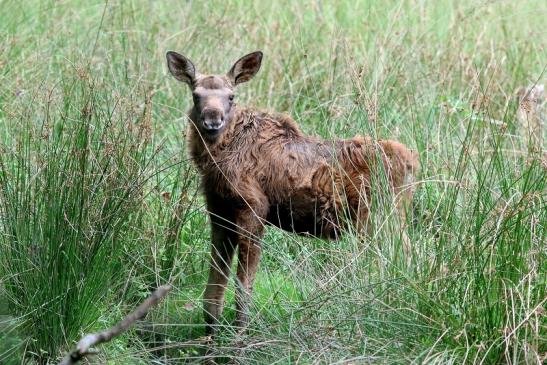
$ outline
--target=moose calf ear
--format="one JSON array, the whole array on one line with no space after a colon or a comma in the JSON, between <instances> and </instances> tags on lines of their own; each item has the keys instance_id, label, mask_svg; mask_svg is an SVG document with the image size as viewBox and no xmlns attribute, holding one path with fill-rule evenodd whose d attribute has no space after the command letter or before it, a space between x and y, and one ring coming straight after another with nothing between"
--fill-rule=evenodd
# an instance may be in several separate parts
<instances>
[{"instance_id":1,"label":"moose calf ear","mask_svg":"<svg viewBox=\"0 0 547 365\"><path fill-rule=\"evenodd\" d=\"M176 52L172 51L168 51L166 55L168 68L171 74L178 80L186 83L191 86L194 82L196 77L196 71L195 67L191 61L182 55Z\"/></svg>"},{"instance_id":2,"label":"moose calf ear","mask_svg":"<svg viewBox=\"0 0 547 365\"><path fill-rule=\"evenodd\" d=\"M235 63L230 70L227 75L231 80L234 86L239 84L250 80L258 72L260 68L263 55L262 51L257 51L244 56L237 61Z\"/></svg>"}]
</instances>

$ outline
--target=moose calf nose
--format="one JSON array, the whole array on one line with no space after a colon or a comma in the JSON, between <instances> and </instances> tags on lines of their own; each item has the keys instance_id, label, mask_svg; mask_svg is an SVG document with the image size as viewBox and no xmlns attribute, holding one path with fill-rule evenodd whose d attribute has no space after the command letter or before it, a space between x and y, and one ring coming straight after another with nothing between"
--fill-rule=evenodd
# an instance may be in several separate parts
<instances>
[{"instance_id":1,"label":"moose calf nose","mask_svg":"<svg viewBox=\"0 0 547 365\"><path fill-rule=\"evenodd\" d=\"M223 126L223 121L221 120L205 120L204 123L205 128L210 130L214 130L219 129Z\"/></svg>"},{"instance_id":2,"label":"moose calf nose","mask_svg":"<svg viewBox=\"0 0 547 365\"><path fill-rule=\"evenodd\" d=\"M214 109L206 109L202 111L201 119L205 128L211 130L217 130L221 128L224 124L224 116L222 112L218 110Z\"/></svg>"}]
</instances>

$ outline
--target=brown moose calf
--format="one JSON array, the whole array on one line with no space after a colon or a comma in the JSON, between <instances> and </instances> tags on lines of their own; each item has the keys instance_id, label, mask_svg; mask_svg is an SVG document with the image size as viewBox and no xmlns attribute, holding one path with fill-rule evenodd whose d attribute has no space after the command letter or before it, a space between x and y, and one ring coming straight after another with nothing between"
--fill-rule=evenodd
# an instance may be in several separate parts
<instances>
[{"instance_id":1,"label":"brown moose calf","mask_svg":"<svg viewBox=\"0 0 547 365\"><path fill-rule=\"evenodd\" d=\"M261 251L260 240L263 236L265 223L293 232L327 238L336 238L348 222L360 230L367 224L372 187L370 175L381 167L395 198L395 203L401 212L412 197L414 176L418 169L418 154L396 141L375 141L367 137L356 137L346 140L326 141L304 135L296 123L289 116L272 114L238 107L234 102L234 87L251 79L260 69L262 52L251 53L238 60L226 75L200 75L190 60L175 52L167 52L168 69L175 78L188 84L192 91L194 104L189 113L188 138L189 152L202 177L202 184L210 217L212 233L212 259L208 283L204 296L204 312L208 335L213 334L222 309L232 258L237 246L239 259L236 284L236 325L245 327L248 320L248 306Z\"/></svg>"}]
</instances>

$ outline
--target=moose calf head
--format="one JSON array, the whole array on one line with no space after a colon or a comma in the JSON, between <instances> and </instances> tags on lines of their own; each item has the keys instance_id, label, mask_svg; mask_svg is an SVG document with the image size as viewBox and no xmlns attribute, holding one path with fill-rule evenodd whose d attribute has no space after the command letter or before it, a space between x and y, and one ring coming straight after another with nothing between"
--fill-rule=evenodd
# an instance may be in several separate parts
<instances>
[{"instance_id":1,"label":"moose calf head","mask_svg":"<svg viewBox=\"0 0 547 365\"><path fill-rule=\"evenodd\" d=\"M215 141L230 122L233 116L234 94L235 86L249 80L259 71L263 54L259 51L248 54L237 61L226 75L203 75L198 73L193 63L186 57L170 50L166 55L169 71L176 79L189 85L192 91L194 105L189 115L203 137L209 141Z\"/></svg>"}]
</instances>

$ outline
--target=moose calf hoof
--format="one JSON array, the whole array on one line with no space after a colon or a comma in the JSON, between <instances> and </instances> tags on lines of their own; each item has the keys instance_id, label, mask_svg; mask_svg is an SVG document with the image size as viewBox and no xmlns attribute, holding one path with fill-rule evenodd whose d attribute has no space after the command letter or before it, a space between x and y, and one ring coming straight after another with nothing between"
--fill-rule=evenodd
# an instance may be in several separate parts
<instances>
[{"instance_id":1,"label":"moose calf hoof","mask_svg":"<svg viewBox=\"0 0 547 365\"><path fill-rule=\"evenodd\" d=\"M215 359L214 346L214 341L212 337L210 336L206 336L204 340L204 344L203 357L201 361L202 364L211 365L217 364L216 363Z\"/></svg>"}]
</instances>

